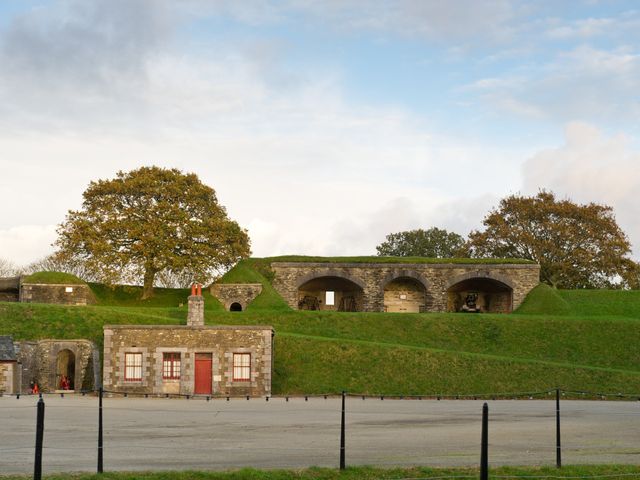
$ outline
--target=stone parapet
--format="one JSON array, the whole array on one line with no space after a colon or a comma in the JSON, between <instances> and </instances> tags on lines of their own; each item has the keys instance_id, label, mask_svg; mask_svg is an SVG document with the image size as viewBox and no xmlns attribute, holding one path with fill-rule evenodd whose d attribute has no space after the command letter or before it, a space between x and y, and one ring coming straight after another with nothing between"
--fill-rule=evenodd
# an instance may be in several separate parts
<instances>
[{"instance_id":1,"label":"stone parapet","mask_svg":"<svg viewBox=\"0 0 640 480\"><path fill-rule=\"evenodd\" d=\"M278 292L293 309L297 309L300 301L300 287L314 279L332 277L349 281L362 291L361 310L369 312L381 312L385 310L385 287L391 282L398 279L413 279L424 287L424 305L420 311L435 312L445 312L450 304L449 293L451 288L466 280L487 280L503 286L511 292L511 304L503 307L506 312L517 308L528 294L539 282L540 267L536 264L513 264L453 263L431 264L388 263L272 262L271 267L275 274L273 285Z\"/></svg>"},{"instance_id":2,"label":"stone parapet","mask_svg":"<svg viewBox=\"0 0 640 480\"><path fill-rule=\"evenodd\" d=\"M22 283L20 289L20 302L29 303L42 303L72 305L87 305L96 303L96 298L88 285L82 284L50 284Z\"/></svg>"}]
</instances>

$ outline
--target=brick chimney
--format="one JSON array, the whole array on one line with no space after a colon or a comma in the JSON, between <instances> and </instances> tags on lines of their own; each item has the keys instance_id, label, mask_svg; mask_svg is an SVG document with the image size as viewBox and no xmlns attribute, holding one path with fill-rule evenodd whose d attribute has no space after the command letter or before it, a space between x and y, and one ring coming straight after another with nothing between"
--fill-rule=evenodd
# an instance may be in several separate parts
<instances>
[{"instance_id":1,"label":"brick chimney","mask_svg":"<svg viewBox=\"0 0 640 480\"><path fill-rule=\"evenodd\" d=\"M191 290L191 294L188 298L188 307L187 326L197 327L200 326L204 326L204 300L202 296L202 289L200 284L193 284Z\"/></svg>"}]
</instances>

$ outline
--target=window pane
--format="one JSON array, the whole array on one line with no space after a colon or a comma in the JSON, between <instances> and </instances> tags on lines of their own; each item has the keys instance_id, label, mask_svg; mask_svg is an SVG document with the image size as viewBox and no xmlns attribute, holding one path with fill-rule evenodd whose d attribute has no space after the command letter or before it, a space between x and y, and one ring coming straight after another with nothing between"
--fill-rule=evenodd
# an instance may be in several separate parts
<instances>
[{"instance_id":1,"label":"window pane","mask_svg":"<svg viewBox=\"0 0 640 480\"><path fill-rule=\"evenodd\" d=\"M326 294L325 305L331 306L335 305L335 292L333 291L326 291Z\"/></svg>"},{"instance_id":2,"label":"window pane","mask_svg":"<svg viewBox=\"0 0 640 480\"><path fill-rule=\"evenodd\" d=\"M125 380L134 381L138 381L142 380L142 353L125 353Z\"/></svg>"},{"instance_id":3,"label":"window pane","mask_svg":"<svg viewBox=\"0 0 640 480\"><path fill-rule=\"evenodd\" d=\"M233 360L233 381L248 381L252 378L250 376L251 364L251 353L234 353Z\"/></svg>"},{"instance_id":4,"label":"window pane","mask_svg":"<svg viewBox=\"0 0 640 480\"><path fill-rule=\"evenodd\" d=\"M163 352L163 379L180 379L180 352Z\"/></svg>"}]
</instances>

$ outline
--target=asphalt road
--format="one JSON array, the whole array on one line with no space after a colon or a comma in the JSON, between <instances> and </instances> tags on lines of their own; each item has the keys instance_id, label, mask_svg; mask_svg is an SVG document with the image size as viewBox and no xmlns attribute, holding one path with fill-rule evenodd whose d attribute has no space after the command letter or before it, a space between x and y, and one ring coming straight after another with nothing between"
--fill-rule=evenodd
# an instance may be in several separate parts
<instances>
[{"instance_id":1,"label":"asphalt road","mask_svg":"<svg viewBox=\"0 0 640 480\"><path fill-rule=\"evenodd\" d=\"M295 468L313 466L337 467L339 459L340 399L270 399L233 400L114 398L104 398L104 470L230 469L249 466L259 468ZM408 466L413 465L448 466L478 465L480 451L481 401L389 400L349 398L347 404L346 465ZM564 464L595 463L617 463L640 464L640 402L572 401L562 400L562 458ZM555 461L555 402L543 400L489 400L489 452L491 465L553 465ZM43 472L95 471L97 454L97 397L46 396ZM36 409L36 397L0 397L0 473L29 473L33 471Z\"/></svg>"}]
</instances>

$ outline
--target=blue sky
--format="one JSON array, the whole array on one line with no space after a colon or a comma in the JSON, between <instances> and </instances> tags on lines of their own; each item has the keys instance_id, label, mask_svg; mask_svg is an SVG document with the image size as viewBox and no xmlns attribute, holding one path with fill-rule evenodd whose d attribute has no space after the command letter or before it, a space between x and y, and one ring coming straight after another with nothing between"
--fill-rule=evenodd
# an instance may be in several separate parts
<instances>
[{"instance_id":1,"label":"blue sky","mask_svg":"<svg viewBox=\"0 0 640 480\"><path fill-rule=\"evenodd\" d=\"M341 0L235 1L217 0L1 0L0 9L0 202L22 206L0 218L0 251L16 263L26 263L50 252L56 225L63 221L66 210L80 207L82 192L91 179L112 177L116 172L150 164L193 171L214 188L231 215L250 231L254 254L371 254L387 233L412 228L445 227L464 235L479 226L483 216L505 195L548 189L579 202L596 201L614 206L619 221L638 250L640 203L640 5L631 1L517 1Z\"/></svg>"}]
</instances>

